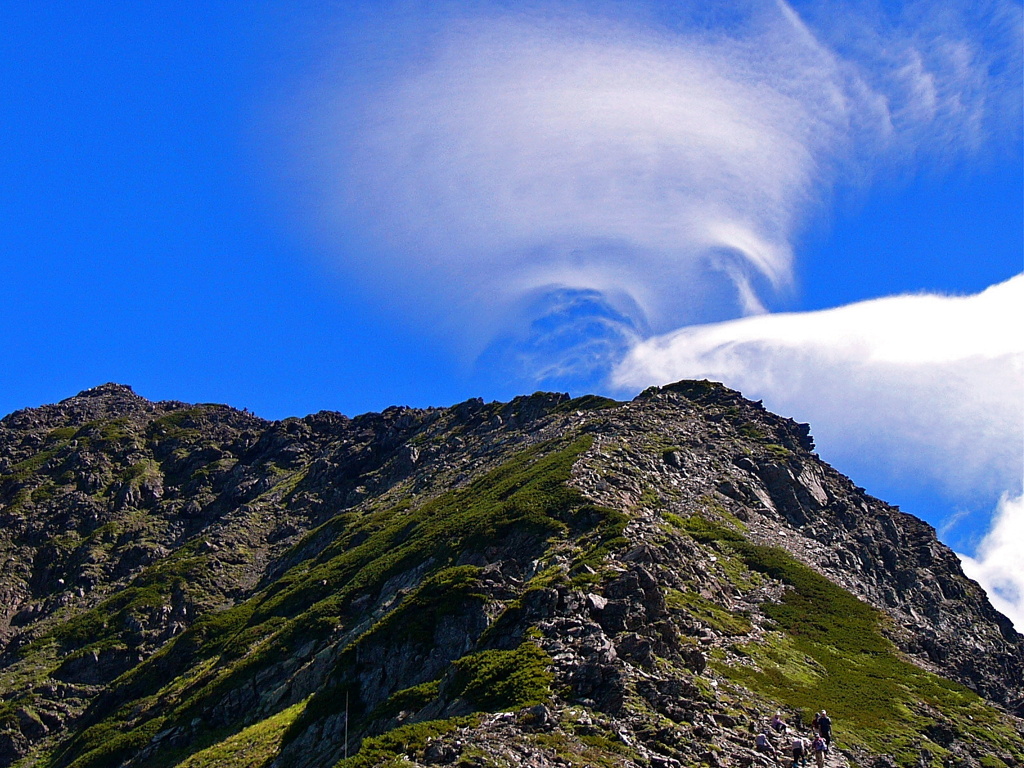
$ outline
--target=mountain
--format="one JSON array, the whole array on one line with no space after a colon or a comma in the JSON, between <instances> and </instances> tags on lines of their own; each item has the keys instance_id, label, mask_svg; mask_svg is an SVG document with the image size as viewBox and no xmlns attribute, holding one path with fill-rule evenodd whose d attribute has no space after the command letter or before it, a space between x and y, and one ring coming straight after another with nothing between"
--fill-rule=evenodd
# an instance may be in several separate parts
<instances>
[{"instance_id":1,"label":"mountain","mask_svg":"<svg viewBox=\"0 0 1024 768\"><path fill-rule=\"evenodd\" d=\"M123 385L105 384L58 403L13 413L0 421L0 763L18 768L463 766L745 766L765 764L753 750L754 736L775 712L804 733L815 710L828 709L835 736L828 766L1024 766L1024 642L925 523L871 497L814 455L808 427L778 416L717 383L685 381L645 391L631 402L541 392L500 404L472 400L447 408L395 408L351 418L331 412L273 422L221 405L150 402Z\"/></svg>"}]
</instances>

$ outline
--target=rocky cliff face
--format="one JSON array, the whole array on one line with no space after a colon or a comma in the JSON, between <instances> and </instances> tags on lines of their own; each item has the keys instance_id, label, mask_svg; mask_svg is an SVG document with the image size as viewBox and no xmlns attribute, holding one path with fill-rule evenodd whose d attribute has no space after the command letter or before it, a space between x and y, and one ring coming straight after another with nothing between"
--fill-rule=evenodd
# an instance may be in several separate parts
<instances>
[{"instance_id":1,"label":"rocky cliff face","mask_svg":"<svg viewBox=\"0 0 1024 768\"><path fill-rule=\"evenodd\" d=\"M815 456L808 429L709 382L682 382L645 392L629 403L542 393L499 404L472 400L444 410L395 408L350 419L332 412L271 423L224 406L149 402L120 385L104 385L52 406L13 413L0 424L0 766L370 766L374 765L551 766L747 766L762 760L752 749L754 734L777 709L798 729L826 707L836 723L832 764L867 766L1024 766L1024 642L924 523L868 496Z\"/></svg>"}]
</instances>

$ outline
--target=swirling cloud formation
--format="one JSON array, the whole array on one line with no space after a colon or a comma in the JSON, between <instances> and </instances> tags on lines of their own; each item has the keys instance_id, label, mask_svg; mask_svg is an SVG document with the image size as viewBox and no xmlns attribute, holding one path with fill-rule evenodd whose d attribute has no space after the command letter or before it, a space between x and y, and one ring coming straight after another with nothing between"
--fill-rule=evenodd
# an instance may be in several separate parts
<instances>
[{"instance_id":1,"label":"swirling cloud formation","mask_svg":"<svg viewBox=\"0 0 1024 768\"><path fill-rule=\"evenodd\" d=\"M669 13L661 4L536 4L517 12L500 5L446 5L431 14L384 9L377 21L346 30L343 49L332 71L308 90L299 155L305 187L304 207L327 246L344 241L342 268L478 352L503 332L519 339L517 350L535 361L537 379L585 358L606 370L635 340L688 323L760 313L788 295L793 280L793 237L827 200L839 175L855 183L899 158L972 150L993 132L1015 93L1004 72L1020 64L1012 53L1013 6L989 17L986 28L967 27L959 14L905 14L899 23L867 15L851 4L833 4L831 19L817 28L785 2L752 2L708 18L696 5ZM608 339L589 355L572 355L574 338ZM560 310L567 296L586 297L572 314Z\"/></svg>"}]
</instances>

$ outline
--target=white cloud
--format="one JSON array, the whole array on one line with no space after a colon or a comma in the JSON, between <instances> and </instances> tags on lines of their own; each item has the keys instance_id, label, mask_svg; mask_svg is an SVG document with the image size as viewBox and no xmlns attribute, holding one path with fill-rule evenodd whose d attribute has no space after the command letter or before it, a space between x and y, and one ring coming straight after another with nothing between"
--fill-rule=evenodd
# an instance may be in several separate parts
<instances>
[{"instance_id":1,"label":"white cloud","mask_svg":"<svg viewBox=\"0 0 1024 768\"><path fill-rule=\"evenodd\" d=\"M329 251L337 240L346 242L344 269L477 351L498 334L534 320L538 293L597 291L613 314L627 316L625 334L640 326L660 332L689 323L762 312L792 287L792 238L827 200L838 175L860 178L922 151L940 154L970 150L989 125L993 92L1018 80L990 73L978 33L930 12L906 28L866 18L846 3L829 4L825 22L811 25L784 2L744 5L739 22L725 28L668 20L659 4L603 4L586 11L570 3L548 2L514 13L504 6L451 6L421 17L382 4L378 27L346 29L337 78L324 77L310 91L300 162L310 195L302 199ZM847 33L830 40L823 35L843 18Z\"/></svg>"},{"instance_id":2,"label":"white cloud","mask_svg":"<svg viewBox=\"0 0 1024 768\"><path fill-rule=\"evenodd\" d=\"M686 328L637 344L612 374L615 386L632 389L687 378L708 378L721 381L751 397L762 398L770 409L812 423L821 453L848 472L860 466L913 487L937 487L955 499L995 498L1008 489L1019 492L1024 468L1024 381L1024 278L1023 274L974 296L907 295L873 300L824 311L768 315Z\"/></svg>"},{"instance_id":3,"label":"white cloud","mask_svg":"<svg viewBox=\"0 0 1024 768\"><path fill-rule=\"evenodd\" d=\"M791 278L790 238L808 204L818 171L815 153L837 132L835 111L817 108L829 98L834 85L826 80L801 84L798 94L768 85L760 62L735 42L701 43L592 19L573 24L509 17L454 21L427 63L381 85L378 93L354 110L330 115L339 124L326 134L340 161L323 180L327 217L354 218L382 257L416 288L426 285L448 307L453 300L478 317L548 287L626 293L651 318L680 322L702 316L684 309L716 280L783 288ZM779 49L776 30L764 32L766 49ZM759 306L751 291L745 290L747 306ZM820 66L825 56L793 66Z\"/></svg>"},{"instance_id":4,"label":"white cloud","mask_svg":"<svg viewBox=\"0 0 1024 768\"><path fill-rule=\"evenodd\" d=\"M994 516L991 529L979 545L975 558L959 554L965 573L980 584L986 591L994 607L1012 620L1018 632L1024 633L1024 496L1009 497L1005 495L1001 500Z\"/></svg>"}]
</instances>

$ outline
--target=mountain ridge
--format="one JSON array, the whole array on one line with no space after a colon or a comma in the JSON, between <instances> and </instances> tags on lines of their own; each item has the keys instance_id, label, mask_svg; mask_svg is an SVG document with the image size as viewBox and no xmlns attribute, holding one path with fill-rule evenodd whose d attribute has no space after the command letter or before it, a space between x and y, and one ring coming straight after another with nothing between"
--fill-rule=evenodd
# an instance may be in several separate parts
<instances>
[{"instance_id":1,"label":"mountain ridge","mask_svg":"<svg viewBox=\"0 0 1024 768\"><path fill-rule=\"evenodd\" d=\"M535 764L746 765L759 714L743 703L746 698L802 717L829 697L860 729L836 757L861 765L946 765L1019 764L1024 642L924 523L867 495L814 455L808 429L712 382L683 382L643 392L630 403L544 392L496 404L473 399L448 408L392 408L351 418L330 412L272 422L224 406L149 402L124 385L104 384L54 405L18 411L0 420L0 529L4 550L0 666L0 765L203 765L203 751L222 749L219 765L332 765L362 744L351 765L380 765L402 754L412 763L515 764L504 752L527 755ZM846 658L861 658L882 680L901 679L875 706L900 724L881 725L828 687L857 675ZM276 745L226 764L223 755L250 730ZM990 705L936 681L931 672L975 689ZM349 740L341 744L342 700L348 700ZM984 730L957 725L957 715L986 721ZM850 690L863 697L872 689L850 680Z\"/></svg>"}]
</instances>

